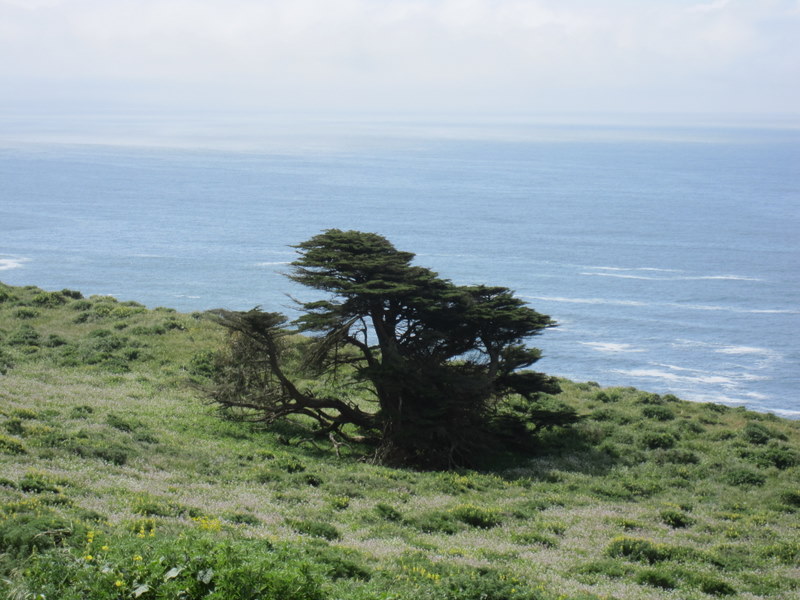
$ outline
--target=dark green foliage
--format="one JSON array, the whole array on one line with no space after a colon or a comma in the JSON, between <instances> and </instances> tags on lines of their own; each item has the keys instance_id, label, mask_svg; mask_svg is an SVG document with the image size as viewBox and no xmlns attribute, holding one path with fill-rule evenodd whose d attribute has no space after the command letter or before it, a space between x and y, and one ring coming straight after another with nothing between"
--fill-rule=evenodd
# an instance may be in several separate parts
<instances>
[{"instance_id":1,"label":"dark green foliage","mask_svg":"<svg viewBox=\"0 0 800 600\"><path fill-rule=\"evenodd\" d=\"M457 521L452 513L444 511L430 511L415 516L409 520L411 524L426 533L436 533L453 534L463 528Z\"/></svg>"},{"instance_id":2,"label":"dark green foliage","mask_svg":"<svg viewBox=\"0 0 800 600\"><path fill-rule=\"evenodd\" d=\"M82 419L87 417L92 414L94 410L91 406L85 405L77 405L72 408L70 412L70 418L77 419Z\"/></svg>"},{"instance_id":3,"label":"dark green foliage","mask_svg":"<svg viewBox=\"0 0 800 600\"><path fill-rule=\"evenodd\" d=\"M772 437L768 429L759 423L751 423L753 422L747 424L742 432L743 438L752 444L766 444Z\"/></svg>"},{"instance_id":4,"label":"dark green foliage","mask_svg":"<svg viewBox=\"0 0 800 600\"><path fill-rule=\"evenodd\" d=\"M662 546L645 539L628 537L623 536L613 539L607 550L608 555L612 557L620 557L636 561L651 563L655 563L666 560L670 557L668 549Z\"/></svg>"},{"instance_id":5,"label":"dark green foliage","mask_svg":"<svg viewBox=\"0 0 800 600\"><path fill-rule=\"evenodd\" d=\"M18 483L19 488L25 491L35 493L42 493L46 492L59 493L62 491L58 481L48 474L39 472L28 472Z\"/></svg>"},{"instance_id":6,"label":"dark green foliage","mask_svg":"<svg viewBox=\"0 0 800 600\"><path fill-rule=\"evenodd\" d=\"M767 547L763 550L763 554L766 556L775 558L781 562L788 565L795 565L800 564L800 541L795 541L793 542L785 542L772 545Z\"/></svg>"},{"instance_id":7,"label":"dark green foliage","mask_svg":"<svg viewBox=\"0 0 800 600\"><path fill-rule=\"evenodd\" d=\"M33 319L39 316L39 311L35 309L26 307L23 307L18 309L14 312L14 316L18 319L22 320Z\"/></svg>"},{"instance_id":8,"label":"dark green foliage","mask_svg":"<svg viewBox=\"0 0 800 600\"><path fill-rule=\"evenodd\" d=\"M44 307L49 307L51 308L65 304L68 300L67 296L60 292L40 292L31 298L31 303L37 306Z\"/></svg>"},{"instance_id":9,"label":"dark green foliage","mask_svg":"<svg viewBox=\"0 0 800 600\"><path fill-rule=\"evenodd\" d=\"M243 525L247 525L254 526L259 525L261 521L254 515L248 513L244 513L238 512L225 515L224 514L224 518L232 523Z\"/></svg>"},{"instance_id":10,"label":"dark green foliage","mask_svg":"<svg viewBox=\"0 0 800 600\"><path fill-rule=\"evenodd\" d=\"M4 375L14 366L14 362L11 356L4 348L0 347L0 375Z\"/></svg>"},{"instance_id":11,"label":"dark green foliage","mask_svg":"<svg viewBox=\"0 0 800 600\"><path fill-rule=\"evenodd\" d=\"M191 359L188 369L191 374L203 377L212 377L216 371L216 353L209 350L205 350L194 355Z\"/></svg>"},{"instance_id":12,"label":"dark green foliage","mask_svg":"<svg viewBox=\"0 0 800 600\"><path fill-rule=\"evenodd\" d=\"M38 346L40 343L40 336L36 330L29 324L23 324L8 338L7 343L13 346Z\"/></svg>"},{"instance_id":13,"label":"dark green foliage","mask_svg":"<svg viewBox=\"0 0 800 600\"><path fill-rule=\"evenodd\" d=\"M500 524L501 520L499 515L496 511L469 504L463 504L455 507L450 510L451 514L458 520L473 527L484 528L490 528Z\"/></svg>"},{"instance_id":14,"label":"dark green foliage","mask_svg":"<svg viewBox=\"0 0 800 600\"><path fill-rule=\"evenodd\" d=\"M342 537L336 527L326 522L309 520L289 520L288 523L296 532L316 537L323 538L332 541Z\"/></svg>"},{"instance_id":15,"label":"dark green foliage","mask_svg":"<svg viewBox=\"0 0 800 600\"><path fill-rule=\"evenodd\" d=\"M26 453L25 447L22 441L16 438L7 436L0 434L0 452L11 454L22 454Z\"/></svg>"},{"instance_id":16,"label":"dark green foliage","mask_svg":"<svg viewBox=\"0 0 800 600\"><path fill-rule=\"evenodd\" d=\"M629 575L631 571L630 565L615 559L602 559L583 564L573 569L573 572L580 576L579 578L583 581L593 582L597 580L597 576L602 576L614 579L625 577Z\"/></svg>"},{"instance_id":17,"label":"dark green foliage","mask_svg":"<svg viewBox=\"0 0 800 600\"><path fill-rule=\"evenodd\" d=\"M696 452L679 448L672 448L660 452L654 456L654 460L660 464L668 463L686 465L694 465L700 463L700 458Z\"/></svg>"},{"instance_id":18,"label":"dark green foliage","mask_svg":"<svg viewBox=\"0 0 800 600\"><path fill-rule=\"evenodd\" d=\"M262 542L219 540L197 534L188 534L177 540L156 538L145 546L137 545L135 540L113 545L102 560L89 560L79 552L45 552L33 556L26 566L26 584L37 592L36 597L57 598L64 600L140 598L182 598L186 599L217 598L228 600L322 600L327 597L322 588L323 571L308 560L298 548L287 545L271 546ZM133 555L139 555L139 560L131 561Z\"/></svg>"},{"instance_id":19,"label":"dark green foliage","mask_svg":"<svg viewBox=\"0 0 800 600\"><path fill-rule=\"evenodd\" d=\"M677 438L672 433L665 431L645 431L641 437L641 442L644 447L651 449L671 449L677 442Z\"/></svg>"},{"instance_id":20,"label":"dark green foliage","mask_svg":"<svg viewBox=\"0 0 800 600\"><path fill-rule=\"evenodd\" d=\"M25 511L11 514L0 520L0 551L21 558L25 558L33 552L41 552L54 547L58 547L71 543L80 542L85 528L79 524L50 512L38 509L34 512Z\"/></svg>"},{"instance_id":21,"label":"dark green foliage","mask_svg":"<svg viewBox=\"0 0 800 600\"><path fill-rule=\"evenodd\" d=\"M800 453L790 446L783 444L773 442L760 453L754 456L754 460L759 466L768 467L775 467L782 470L800 464Z\"/></svg>"},{"instance_id":22,"label":"dark green foliage","mask_svg":"<svg viewBox=\"0 0 800 600\"><path fill-rule=\"evenodd\" d=\"M675 528L683 528L691 526L694 522L694 519L683 511L672 509L665 509L660 512L660 519L669 526Z\"/></svg>"},{"instance_id":23,"label":"dark green foliage","mask_svg":"<svg viewBox=\"0 0 800 600\"><path fill-rule=\"evenodd\" d=\"M725 482L733 486L763 486L766 482L766 476L760 473L744 467L734 467L727 472L724 477Z\"/></svg>"},{"instance_id":24,"label":"dark green foliage","mask_svg":"<svg viewBox=\"0 0 800 600\"><path fill-rule=\"evenodd\" d=\"M618 391L614 390L600 390L595 393L594 398L596 400L605 403L610 403L619 401L620 395Z\"/></svg>"},{"instance_id":25,"label":"dark green foliage","mask_svg":"<svg viewBox=\"0 0 800 600\"><path fill-rule=\"evenodd\" d=\"M783 491L780 497L782 502L786 505L795 508L800 508L800 488L795 489Z\"/></svg>"},{"instance_id":26,"label":"dark green foliage","mask_svg":"<svg viewBox=\"0 0 800 600\"><path fill-rule=\"evenodd\" d=\"M552 548L558 546L558 540L552 536L537 530L533 530L520 533L513 534L511 539L515 543L523 545L540 545L548 548Z\"/></svg>"},{"instance_id":27,"label":"dark green foliage","mask_svg":"<svg viewBox=\"0 0 800 600\"><path fill-rule=\"evenodd\" d=\"M717 596L728 596L736 593L736 590L729 584L719 579L706 575L696 576L693 582L704 593Z\"/></svg>"},{"instance_id":28,"label":"dark green foliage","mask_svg":"<svg viewBox=\"0 0 800 600\"><path fill-rule=\"evenodd\" d=\"M376 234L331 229L296 246L300 257L292 263L291 280L328 294L328 298L302 304L303 315L295 321L297 331L314 335L300 356L292 355L286 344L286 319L282 315L254 310L244 313L217 311L218 320L232 332L230 350L218 360L211 397L223 406L258 413L268 424L298 413L314 419L318 436L332 432L350 438L346 425L356 426L377 444L376 456L384 461L434 468L477 463L489 449L527 438L539 429L570 424L578 419L573 409L548 410L537 404L541 394L559 391L556 379L526 369L540 359L540 350L524 346L527 340L555 323L527 306L505 287L457 286L430 270L410 264L415 255L395 249L389 241ZM351 387L371 389L377 408L371 412L341 396L298 386L289 365L308 379L335 383L340 390L347 379ZM498 402L512 395L520 399L512 406Z\"/></svg>"},{"instance_id":29,"label":"dark green foliage","mask_svg":"<svg viewBox=\"0 0 800 600\"><path fill-rule=\"evenodd\" d=\"M371 579L371 572L365 565L363 556L358 551L344 547L332 546L322 541L318 543L309 544L304 547L304 556L317 565L321 566L325 576L331 579L352 579L364 581Z\"/></svg>"},{"instance_id":30,"label":"dark green foliage","mask_svg":"<svg viewBox=\"0 0 800 600\"><path fill-rule=\"evenodd\" d=\"M642 414L644 417L660 421L668 421L675 418L675 414L673 410L666 406L652 405L650 406L645 406L642 410Z\"/></svg>"},{"instance_id":31,"label":"dark green foliage","mask_svg":"<svg viewBox=\"0 0 800 600\"><path fill-rule=\"evenodd\" d=\"M639 572L635 579L639 584L666 589L673 589L679 586L675 578L667 569L659 568L649 568Z\"/></svg>"},{"instance_id":32,"label":"dark green foliage","mask_svg":"<svg viewBox=\"0 0 800 600\"><path fill-rule=\"evenodd\" d=\"M391 506L387 504L383 503L378 503L375 507L376 513L383 519L390 521L398 522L402 521L402 514L398 510Z\"/></svg>"}]
</instances>

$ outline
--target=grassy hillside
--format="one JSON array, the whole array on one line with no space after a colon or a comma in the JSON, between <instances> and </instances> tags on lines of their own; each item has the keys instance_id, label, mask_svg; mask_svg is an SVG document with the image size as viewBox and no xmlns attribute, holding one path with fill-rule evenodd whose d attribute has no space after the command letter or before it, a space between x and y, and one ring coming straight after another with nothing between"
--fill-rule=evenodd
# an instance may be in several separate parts
<instances>
[{"instance_id":1,"label":"grassy hillside","mask_svg":"<svg viewBox=\"0 0 800 600\"><path fill-rule=\"evenodd\" d=\"M363 462L358 448L329 448L295 444L291 429L261 431L256 425L225 420L199 396L189 381L202 381L210 353L222 343L222 331L202 314L181 314L169 309L148 310L136 302L0 286L0 598L86 599L137 598L413 599L460 600L707 598L798 598L800 586L800 423L714 404L695 404L626 388L600 388L596 384L564 382L560 398L586 417L574 430L544 433L537 458L518 458L490 472L425 473L374 466Z\"/></svg>"}]
</instances>

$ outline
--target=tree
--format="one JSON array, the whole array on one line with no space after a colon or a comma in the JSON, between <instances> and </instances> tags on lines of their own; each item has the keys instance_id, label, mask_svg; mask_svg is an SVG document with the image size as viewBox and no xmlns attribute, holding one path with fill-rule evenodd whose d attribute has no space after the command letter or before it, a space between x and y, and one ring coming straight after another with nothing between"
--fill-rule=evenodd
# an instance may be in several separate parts
<instances>
[{"instance_id":1,"label":"tree","mask_svg":"<svg viewBox=\"0 0 800 600\"><path fill-rule=\"evenodd\" d=\"M504 433L515 437L535 427L539 394L559 392L556 379L527 369L541 357L539 350L527 347L524 342L556 323L527 306L506 287L459 286L429 270L412 264L414 254L397 250L388 240L378 234L330 229L296 246L299 255L289 277L302 285L327 293L326 299L300 304L302 314L288 330L285 316L256 309L246 312L217 311L218 320L233 333L227 355L220 362L211 397L227 408L244 410L254 417L271 423L292 415L306 415L315 425L315 434L374 441L378 458L391 462L436 467L470 464ZM574 420L574 413L562 411L547 415L548 424L564 424ZM305 334L301 341L288 341L294 333Z\"/></svg>"}]
</instances>

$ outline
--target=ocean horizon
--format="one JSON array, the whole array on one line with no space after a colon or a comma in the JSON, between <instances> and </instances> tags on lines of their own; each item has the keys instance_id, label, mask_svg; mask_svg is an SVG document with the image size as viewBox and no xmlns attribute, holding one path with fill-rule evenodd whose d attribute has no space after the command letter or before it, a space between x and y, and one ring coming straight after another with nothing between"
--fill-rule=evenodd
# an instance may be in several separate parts
<instances>
[{"instance_id":1,"label":"ocean horizon","mask_svg":"<svg viewBox=\"0 0 800 600\"><path fill-rule=\"evenodd\" d=\"M284 276L295 255L292 246L328 228L375 231L416 256L416 262L459 284L505 285L560 325L532 341L545 355L535 368L551 374L608 386L630 386L701 402L718 402L800 419L800 129L794 121L682 122L676 118L618 124L611 118L568 121L512 118L305 118L298 116L43 116L34 118L0 114L0 282L54 289L68 288L187 311L224 307L241 311L256 306L293 315L292 297L310 297Z\"/></svg>"}]
</instances>

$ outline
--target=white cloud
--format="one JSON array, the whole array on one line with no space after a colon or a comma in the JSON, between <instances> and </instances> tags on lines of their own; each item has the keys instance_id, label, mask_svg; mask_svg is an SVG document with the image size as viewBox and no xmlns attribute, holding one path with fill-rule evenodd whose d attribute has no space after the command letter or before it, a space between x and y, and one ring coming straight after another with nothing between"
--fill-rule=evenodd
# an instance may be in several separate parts
<instances>
[{"instance_id":1,"label":"white cloud","mask_svg":"<svg viewBox=\"0 0 800 600\"><path fill-rule=\"evenodd\" d=\"M135 97L154 103L197 102L224 105L381 108L478 108L502 110L544 109L701 110L790 110L800 104L796 74L800 69L800 19L796 3L785 0L682 2L664 0L591 3L579 0L257 0L0 0L0 52L15 59L0 62L0 82L23 98L25 90L50 86L75 100L89 92L110 98Z\"/></svg>"}]
</instances>

